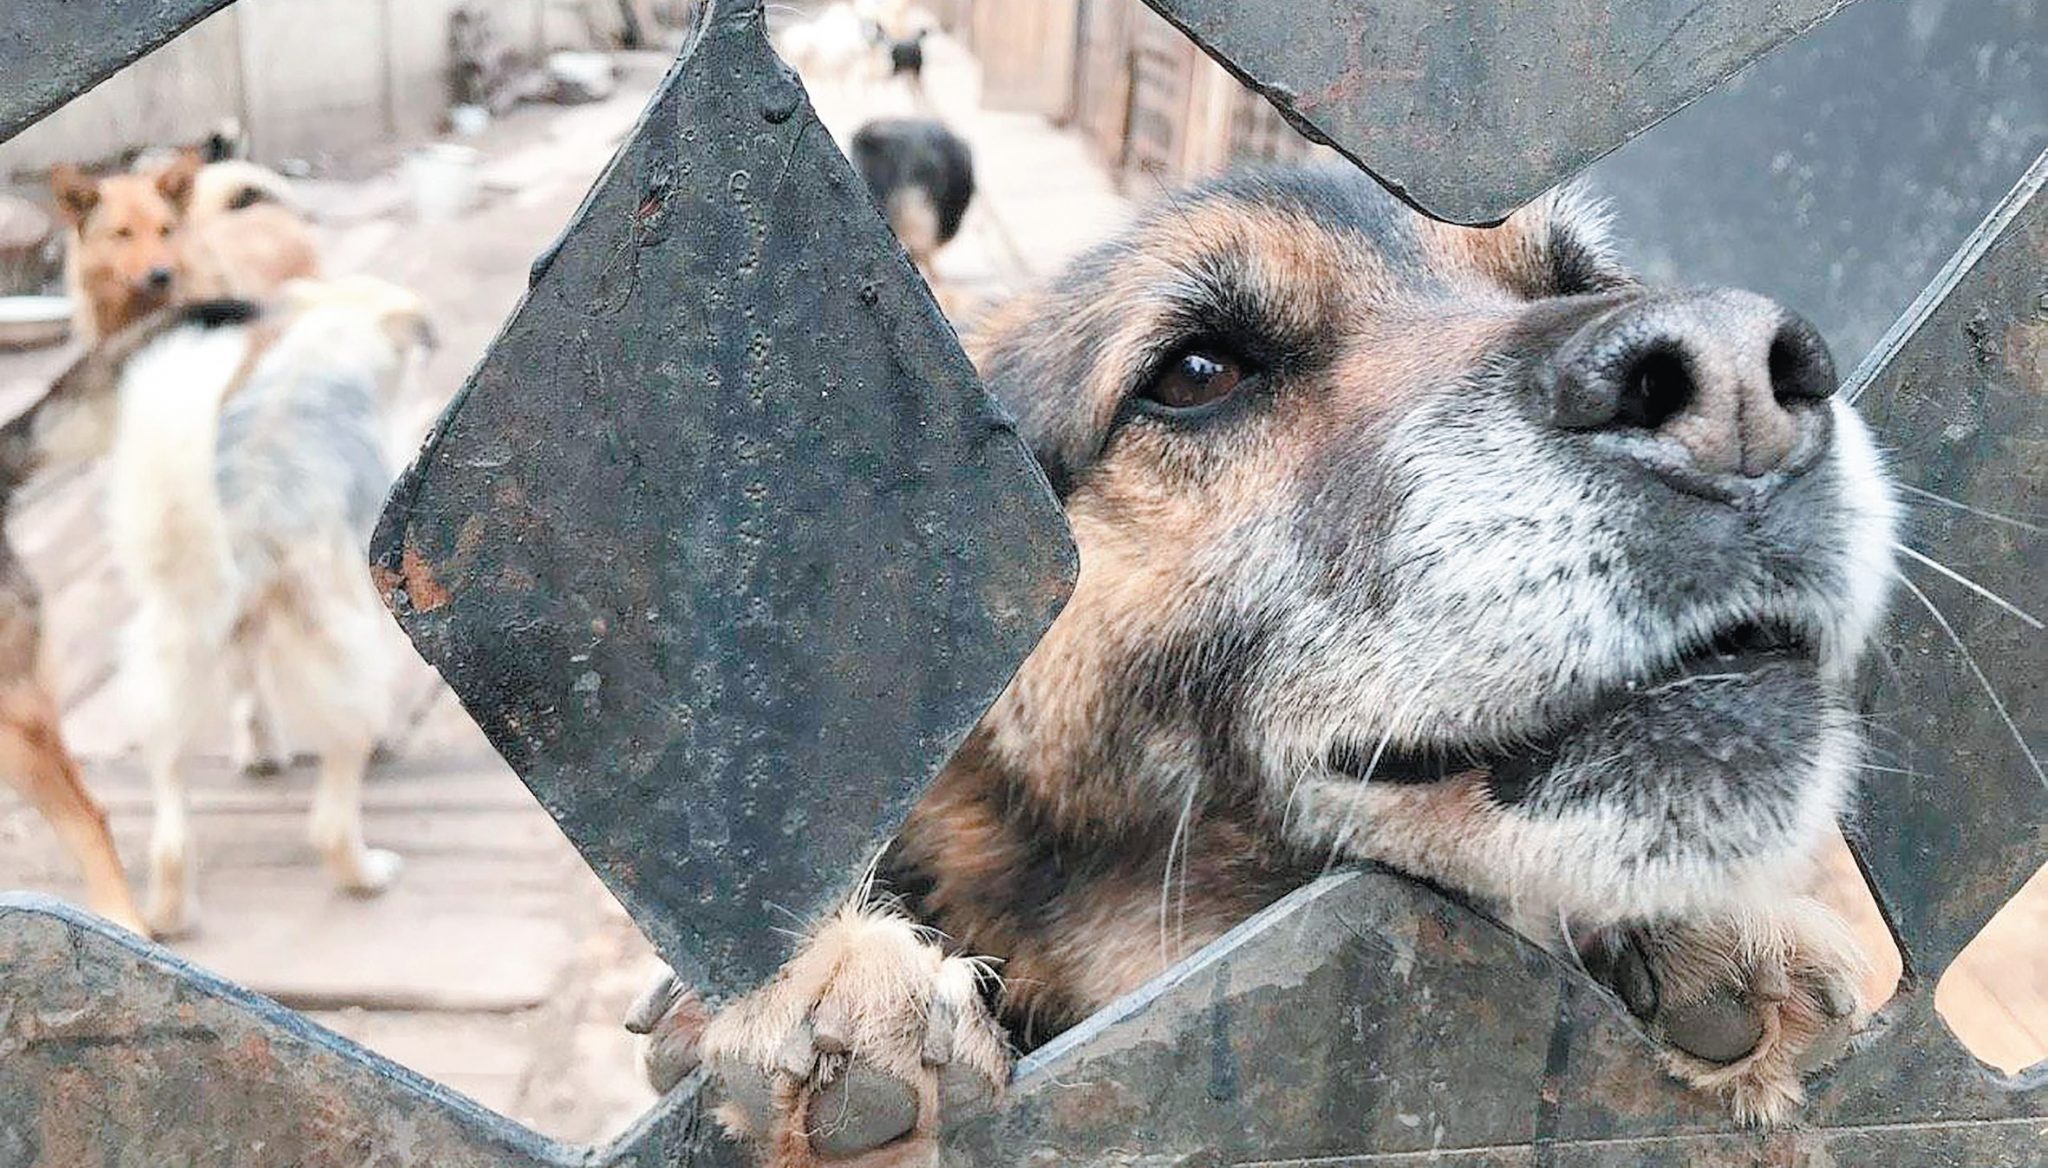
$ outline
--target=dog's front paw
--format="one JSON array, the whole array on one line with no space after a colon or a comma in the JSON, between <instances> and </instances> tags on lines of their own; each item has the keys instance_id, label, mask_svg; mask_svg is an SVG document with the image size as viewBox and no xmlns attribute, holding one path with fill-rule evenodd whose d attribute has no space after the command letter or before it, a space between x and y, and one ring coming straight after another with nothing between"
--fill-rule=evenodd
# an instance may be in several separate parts
<instances>
[{"instance_id":1,"label":"dog's front paw","mask_svg":"<svg viewBox=\"0 0 2048 1168\"><path fill-rule=\"evenodd\" d=\"M849 907L828 919L774 981L709 1019L696 1046L716 1089L718 1118L732 1135L752 1143L771 1168L798 1168L857 1160L861 1168L894 1168L935 1163L940 1116L944 1110L994 1096L1008 1076L1009 1060L1003 1035L979 996L980 967L968 960L948 957L909 921L877 908Z\"/></svg>"},{"instance_id":2,"label":"dog's front paw","mask_svg":"<svg viewBox=\"0 0 2048 1168\"><path fill-rule=\"evenodd\" d=\"M1680 1080L1722 1098L1743 1122L1769 1126L1785 1121L1803 1098L1802 1078L1837 1057L1862 1019L1857 990L1870 964L1843 922L1819 902L1803 898L1748 914L1701 921L1673 922L1603 933L1581 949L1589 971L1614 989L1665 1048L1666 1065Z\"/></svg>"}]
</instances>

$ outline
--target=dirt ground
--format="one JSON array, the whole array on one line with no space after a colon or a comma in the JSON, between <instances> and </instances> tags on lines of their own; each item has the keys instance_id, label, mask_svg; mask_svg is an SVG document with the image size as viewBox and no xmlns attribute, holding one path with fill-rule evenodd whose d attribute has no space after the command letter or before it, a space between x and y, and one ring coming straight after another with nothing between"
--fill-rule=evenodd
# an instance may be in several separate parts
<instances>
[{"instance_id":1,"label":"dirt ground","mask_svg":"<svg viewBox=\"0 0 2048 1168\"><path fill-rule=\"evenodd\" d=\"M401 851L409 865L398 887L378 901L356 901L332 892L300 838L311 778L305 767L271 781L244 779L225 766L222 732L194 766L202 932L175 947L187 957L310 1014L321 1023L551 1136L590 1141L616 1133L654 1101L638 1076L633 1043L618 1025L629 1000L660 968L645 941L430 671L409 654L396 756L372 775L365 822L372 842ZM621 94L594 106L521 110L475 142L485 154L485 202L459 223L414 223L396 176L303 184L334 272L365 271L414 287L431 303L443 345L394 424L393 450L407 452L480 356L525 287L529 261L557 234L637 113L662 63L639 57ZM1034 117L979 110L973 63L946 41L929 48L928 80L938 108L975 146L980 194L961 237L939 260L939 271L965 300L995 298L1105 234L1126 206L1081 140ZM127 605L97 532L98 474L88 471L42 487L16 517L12 534L49 597L66 731L111 814L121 853L139 871L149 815L148 793L124 728L114 632ZM1943 1011L1980 1057L2011 1070L2048 1052L2048 875L2007 912L1942 986ZM80 882L44 825L8 793L0 792L0 886L76 894ZM71 356L64 349L0 356L0 416L30 401ZM870 114L908 109L900 90L820 90L813 96L840 137ZM1837 900L1864 903L1865 935L1890 946L1846 855L1833 874Z\"/></svg>"}]
</instances>

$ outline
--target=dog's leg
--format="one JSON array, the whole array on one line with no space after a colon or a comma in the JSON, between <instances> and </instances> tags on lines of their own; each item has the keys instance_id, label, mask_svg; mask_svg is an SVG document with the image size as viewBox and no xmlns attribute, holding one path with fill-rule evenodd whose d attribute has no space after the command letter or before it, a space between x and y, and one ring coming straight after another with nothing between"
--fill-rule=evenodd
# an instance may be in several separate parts
<instances>
[{"instance_id":1,"label":"dog's leg","mask_svg":"<svg viewBox=\"0 0 2048 1168\"><path fill-rule=\"evenodd\" d=\"M1677 1078L1723 1099L1742 1122L1769 1125L1785 1122L1803 1098L1802 1077L1840 1055L1860 1018L1858 987L1869 965L1846 924L1827 907L1809 898L1795 898L1751 912L1603 932L1581 947L1588 970L1615 989L1664 1047L1666 1065Z\"/></svg>"},{"instance_id":2,"label":"dog's leg","mask_svg":"<svg viewBox=\"0 0 2048 1168\"><path fill-rule=\"evenodd\" d=\"M362 782L375 742L370 736L364 736L347 743L329 743L321 754L319 779L308 827L310 843L320 852L337 882L348 891L362 895L375 895L387 889L402 870L402 859L393 852L366 846L362 826Z\"/></svg>"},{"instance_id":3,"label":"dog's leg","mask_svg":"<svg viewBox=\"0 0 2048 1168\"><path fill-rule=\"evenodd\" d=\"M80 771L64 745L53 702L38 684L12 686L0 699L0 766L18 785L26 799L50 823L83 870L89 906L100 915L136 933L147 933L107 826L105 811L86 789Z\"/></svg>"},{"instance_id":4,"label":"dog's leg","mask_svg":"<svg viewBox=\"0 0 2048 1168\"><path fill-rule=\"evenodd\" d=\"M285 747L279 709L269 672L258 655L238 646L235 652L240 661L234 680L234 696L230 711L232 740L231 759L239 772L254 777L274 777L287 769L289 757Z\"/></svg>"},{"instance_id":5,"label":"dog's leg","mask_svg":"<svg viewBox=\"0 0 2048 1168\"><path fill-rule=\"evenodd\" d=\"M154 937L175 937L189 932L197 925L196 872L192 856L187 789L180 765L200 710L215 691L200 663L218 652L193 638L181 615L160 604L146 602L139 606L125 633L125 665L139 741L153 792L154 816L149 852L149 889L144 916Z\"/></svg>"},{"instance_id":6,"label":"dog's leg","mask_svg":"<svg viewBox=\"0 0 2048 1168\"><path fill-rule=\"evenodd\" d=\"M154 937L169 938L184 935L197 926L196 873L192 860L187 789L180 765L185 743L184 727L178 726L150 737L144 747L154 806L154 819L149 852L150 867L149 892L145 918Z\"/></svg>"},{"instance_id":7,"label":"dog's leg","mask_svg":"<svg viewBox=\"0 0 2048 1168\"><path fill-rule=\"evenodd\" d=\"M978 991L979 968L969 960L948 956L912 922L883 908L854 904L829 917L771 983L703 1022L702 1002L668 982L635 1011L659 1017L636 1020L650 1037L650 1072L664 1089L697 1060L684 1052L691 1035L719 1095L715 1113L730 1134L751 1144L764 1168L919 1168L937 1163L939 1123L944 1110L993 1096L1008 1077L1009 1060L1003 1033L989 1015Z\"/></svg>"},{"instance_id":8,"label":"dog's leg","mask_svg":"<svg viewBox=\"0 0 2048 1168\"><path fill-rule=\"evenodd\" d=\"M404 864L396 853L366 846L362 820L363 779L388 713L389 662L379 606L365 576L350 563L341 543L325 571L318 560L292 585L292 594L305 613L303 622L279 622L279 628L298 627L298 632L271 637L263 646L258 663L292 679L294 693L303 700L296 721L320 755L320 774L308 826L309 838L342 888L360 895L380 894L395 881Z\"/></svg>"}]
</instances>

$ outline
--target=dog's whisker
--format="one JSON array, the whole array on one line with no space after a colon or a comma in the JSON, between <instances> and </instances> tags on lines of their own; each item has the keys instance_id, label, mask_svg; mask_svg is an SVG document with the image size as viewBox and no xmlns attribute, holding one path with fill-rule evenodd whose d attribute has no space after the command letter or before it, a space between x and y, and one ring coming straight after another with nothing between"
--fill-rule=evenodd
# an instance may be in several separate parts
<instances>
[{"instance_id":1,"label":"dog's whisker","mask_svg":"<svg viewBox=\"0 0 2048 1168\"><path fill-rule=\"evenodd\" d=\"M1182 803L1173 834L1170 839L1162 874L1159 913L1160 944L1163 959L1169 963L1174 960L1177 952L1169 935L1168 921L1175 857L1185 846L1200 782L1192 779L1187 783L1187 793ZM1184 904L1185 886L1183 882L1183 908Z\"/></svg>"},{"instance_id":2,"label":"dog's whisker","mask_svg":"<svg viewBox=\"0 0 2048 1168\"><path fill-rule=\"evenodd\" d=\"M1990 521L2007 525L2037 534L2048 533L2047 527L2010 515L1974 506L1935 492L1905 484L1896 484L1897 489L1928 501L1976 516Z\"/></svg>"},{"instance_id":3,"label":"dog's whisker","mask_svg":"<svg viewBox=\"0 0 2048 1168\"><path fill-rule=\"evenodd\" d=\"M1964 663L1986 694L2017 747L2044 788L2048 788L2048 773L2030 747L2003 700L1948 619L1927 595L1909 579L1900 575L1900 583L1913 594L1927 610L1958 651Z\"/></svg>"},{"instance_id":4,"label":"dog's whisker","mask_svg":"<svg viewBox=\"0 0 2048 1168\"><path fill-rule=\"evenodd\" d=\"M1892 544L1896 551L1929 568L1987 600L2034 629L2039 630L2044 628L2043 622L1991 590L1934 559L1902 543L1896 543Z\"/></svg>"}]
</instances>

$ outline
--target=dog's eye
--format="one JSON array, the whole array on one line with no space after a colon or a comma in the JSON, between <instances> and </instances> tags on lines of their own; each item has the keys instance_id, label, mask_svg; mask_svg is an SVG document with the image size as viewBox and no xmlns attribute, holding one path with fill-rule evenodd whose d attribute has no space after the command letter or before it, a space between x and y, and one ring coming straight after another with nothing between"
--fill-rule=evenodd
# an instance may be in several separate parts
<instances>
[{"instance_id":1,"label":"dog's eye","mask_svg":"<svg viewBox=\"0 0 2048 1168\"><path fill-rule=\"evenodd\" d=\"M113 236L118 239L128 239L133 237L133 230L125 225L114 230Z\"/></svg>"},{"instance_id":2,"label":"dog's eye","mask_svg":"<svg viewBox=\"0 0 2048 1168\"><path fill-rule=\"evenodd\" d=\"M1170 409L1188 409L1213 403L1230 395L1245 381L1250 372L1245 362L1226 349L1216 345L1197 345L1187 349L1166 363L1144 390L1142 397Z\"/></svg>"},{"instance_id":3,"label":"dog's eye","mask_svg":"<svg viewBox=\"0 0 2048 1168\"><path fill-rule=\"evenodd\" d=\"M172 228L168 224L159 226L158 232L159 238L169 238L172 233Z\"/></svg>"}]
</instances>

